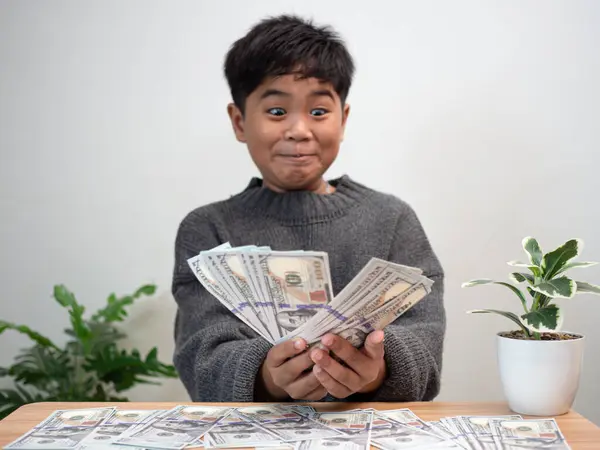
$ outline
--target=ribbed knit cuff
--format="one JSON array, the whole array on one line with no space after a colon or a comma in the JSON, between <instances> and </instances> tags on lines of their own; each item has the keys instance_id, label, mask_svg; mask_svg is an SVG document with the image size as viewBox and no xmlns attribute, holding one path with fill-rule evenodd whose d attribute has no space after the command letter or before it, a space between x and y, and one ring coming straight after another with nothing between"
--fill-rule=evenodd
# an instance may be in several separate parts
<instances>
[{"instance_id":1,"label":"ribbed knit cuff","mask_svg":"<svg viewBox=\"0 0 600 450\"><path fill-rule=\"evenodd\" d=\"M384 349L385 353L384 358L387 368L387 376L382 385L375 392L353 396L353 401L389 402L410 401L421 401L426 389L430 360L426 350L423 345L413 334L399 326L395 326L392 330L384 328Z\"/></svg>"},{"instance_id":2,"label":"ribbed knit cuff","mask_svg":"<svg viewBox=\"0 0 600 450\"><path fill-rule=\"evenodd\" d=\"M257 374L268 352L272 346L269 342L262 338L256 338L248 343L247 349L241 355L238 363L233 386L233 401L238 402L254 402L254 391Z\"/></svg>"}]
</instances>

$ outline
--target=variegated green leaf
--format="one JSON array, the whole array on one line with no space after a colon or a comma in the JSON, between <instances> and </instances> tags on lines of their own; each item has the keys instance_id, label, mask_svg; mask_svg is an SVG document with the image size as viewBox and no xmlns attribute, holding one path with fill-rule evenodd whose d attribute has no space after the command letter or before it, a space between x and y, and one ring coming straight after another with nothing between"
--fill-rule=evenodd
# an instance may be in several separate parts
<instances>
[{"instance_id":1,"label":"variegated green leaf","mask_svg":"<svg viewBox=\"0 0 600 450\"><path fill-rule=\"evenodd\" d=\"M463 288L476 286L479 285L494 283L494 280L488 279L475 279L467 282L462 283L461 287Z\"/></svg>"},{"instance_id":2,"label":"variegated green leaf","mask_svg":"<svg viewBox=\"0 0 600 450\"><path fill-rule=\"evenodd\" d=\"M513 281L517 283L521 283L526 281L534 285L535 281L534 277L530 274L524 273L514 272L509 275L509 278Z\"/></svg>"},{"instance_id":3,"label":"variegated green leaf","mask_svg":"<svg viewBox=\"0 0 600 450\"><path fill-rule=\"evenodd\" d=\"M528 337L530 334L529 330L524 326L519 317L515 314L511 312L489 309L481 309L477 310L471 310L466 312L470 314L483 313L491 313L500 315L505 317L517 324L525 333Z\"/></svg>"},{"instance_id":4,"label":"variegated green leaf","mask_svg":"<svg viewBox=\"0 0 600 450\"><path fill-rule=\"evenodd\" d=\"M516 287L508 283L495 281L490 279L475 279L462 284L462 287L471 287L479 285L492 284L496 284L504 286L508 288L514 292L520 299L522 304L525 311L527 311L527 306L525 297L523 293Z\"/></svg>"},{"instance_id":5,"label":"variegated green leaf","mask_svg":"<svg viewBox=\"0 0 600 450\"><path fill-rule=\"evenodd\" d=\"M572 259L579 255L583 247L583 242L579 239L571 239L561 246L554 250L544 255L542 261L541 266L543 278L546 280L550 280Z\"/></svg>"},{"instance_id":6,"label":"variegated green leaf","mask_svg":"<svg viewBox=\"0 0 600 450\"><path fill-rule=\"evenodd\" d=\"M523 239L522 244L524 249L527 253L531 264L536 266L540 266L543 256L543 254L538 243L536 239L532 237L527 237Z\"/></svg>"},{"instance_id":7,"label":"variegated green leaf","mask_svg":"<svg viewBox=\"0 0 600 450\"><path fill-rule=\"evenodd\" d=\"M576 268L583 268L593 266L599 263L595 262L570 262L563 266L555 275L555 276L561 273L563 273L571 269Z\"/></svg>"},{"instance_id":8,"label":"variegated green leaf","mask_svg":"<svg viewBox=\"0 0 600 450\"><path fill-rule=\"evenodd\" d=\"M587 293L600 294L600 286L596 285L594 285L584 282L576 281L577 289L576 288L576 293Z\"/></svg>"},{"instance_id":9,"label":"variegated green leaf","mask_svg":"<svg viewBox=\"0 0 600 450\"><path fill-rule=\"evenodd\" d=\"M528 313L521 316L524 325L529 329L536 332L551 331L559 329L562 324L562 317L560 309L555 305L553 304Z\"/></svg>"},{"instance_id":10,"label":"variegated green leaf","mask_svg":"<svg viewBox=\"0 0 600 450\"><path fill-rule=\"evenodd\" d=\"M542 272L541 268L537 266L529 264L530 263L525 263L518 261L509 261L507 264L514 267L522 267L527 268L533 273L534 277L541 278Z\"/></svg>"},{"instance_id":11,"label":"variegated green leaf","mask_svg":"<svg viewBox=\"0 0 600 450\"><path fill-rule=\"evenodd\" d=\"M546 281L530 287L535 291L552 298L571 298L575 295L577 286L575 282L569 278L564 276L562 277Z\"/></svg>"}]
</instances>

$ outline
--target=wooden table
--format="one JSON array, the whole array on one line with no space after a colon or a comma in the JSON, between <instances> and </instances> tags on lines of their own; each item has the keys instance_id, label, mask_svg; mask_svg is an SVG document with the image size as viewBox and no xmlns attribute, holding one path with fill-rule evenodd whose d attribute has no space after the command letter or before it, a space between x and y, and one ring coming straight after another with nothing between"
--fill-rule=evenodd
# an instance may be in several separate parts
<instances>
[{"instance_id":1,"label":"wooden table","mask_svg":"<svg viewBox=\"0 0 600 450\"><path fill-rule=\"evenodd\" d=\"M425 402L421 403L311 403L318 411L338 411L357 408L374 408L379 410L405 408L409 408L424 420L437 420L441 417L463 415L503 415L512 413L504 403L442 402ZM147 402L113 403L38 403L24 406L10 415L0 422L0 447L4 446L29 430L48 416L56 409L68 409L89 408L105 406L115 406L120 409L169 409L179 404L194 404L192 403ZM576 412L572 411L567 414L555 417L560 428L573 450L600 450L600 428L595 425ZM250 404L242 404L220 403L221 406L246 406Z\"/></svg>"}]
</instances>

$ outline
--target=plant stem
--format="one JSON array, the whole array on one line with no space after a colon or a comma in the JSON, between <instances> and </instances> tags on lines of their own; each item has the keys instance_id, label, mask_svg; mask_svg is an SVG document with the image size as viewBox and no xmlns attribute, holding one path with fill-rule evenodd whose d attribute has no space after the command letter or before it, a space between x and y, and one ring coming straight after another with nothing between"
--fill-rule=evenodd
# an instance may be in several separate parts
<instances>
[{"instance_id":1,"label":"plant stem","mask_svg":"<svg viewBox=\"0 0 600 450\"><path fill-rule=\"evenodd\" d=\"M540 293L536 293L533 299L531 310L534 311L538 310L539 308L539 300L541 295Z\"/></svg>"}]
</instances>

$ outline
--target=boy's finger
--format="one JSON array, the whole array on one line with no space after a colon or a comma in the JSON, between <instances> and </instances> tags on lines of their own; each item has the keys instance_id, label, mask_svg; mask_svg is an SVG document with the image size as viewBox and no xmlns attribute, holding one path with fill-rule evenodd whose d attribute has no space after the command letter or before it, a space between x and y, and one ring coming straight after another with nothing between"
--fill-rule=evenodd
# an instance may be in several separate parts
<instances>
[{"instance_id":1,"label":"boy's finger","mask_svg":"<svg viewBox=\"0 0 600 450\"><path fill-rule=\"evenodd\" d=\"M381 330L376 330L369 334L366 339L364 345L364 353L370 358L374 360L378 360L384 357L384 346L383 342L384 338L384 332Z\"/></svg>"},{"instance_id":2,"label":"boy's finger","mask_svg":"<svg viewBox=\"0 0 600 450\"><path fill-rule=\"evenodd\" d=\"M345 398L352 394L353 392L345 386L338 382L334 379L323 369L316 365L314 365L313 372L320 383L331 395L339 399Z\"/></svg>"},{"instance_id":3,"label":"boy's finger","mask_svg":"<svg viewBox=\"0 0 600 450\"><path fill-rule=\"evenodd\" d=\"M327 389L321 385L319 387L310 393L304 396L302 399L303 400L317 401L323 399L327 394Z\"/></svg>"},{"instance_id":4,"label":"boy's finger","mask_svg":"<svg viewBox=\"0 0 600 450\"><path fill-rule=\"evenodd\" d=\"M315 373L319 373L320 370L327 372L328 375L338 383L344 386L353 392L354 392L361 388L361 378L358 373L357 373L350 368L343 366L326 353L319 350L315 350L311 352L312 360L316 362L318 368Z\"/></svg>"},{"instance_id":5,"label":"boy's finger","mask_svg":"<svg viewBox=\"0 0 600 450\"><path fill-rule=\"evenodd\" d=\"M303 399L309 394L316 390L321 386L314 373L311 372L301 377L289 385L286 390L290 396L295 399Z\"/></svg>"},{"instance_id":6,"label":"boy's finger","mask_svg":"<svg viewBox=\"0 0 600 450\"><path fill-rule=\"evenodd\" d=\"M301 376L304 371L312 367L314 364L308 352L306 352L295 356L285 362L276 369L277 373L278 383L284 386L289 384Z\"/></svg>"},{"instance_id":7,"label":"boy's finger","mask_svg":"<svg viewBox=\"0 0 600 450\"><path fill-rule=\"evenodd\" d=\"M290 358L304 351L307 347L306 341L300 338L288 340L276 345L268 352L266 360L268 365L271 367L279 367Z\"/></svg>"},{"instance_id":8,"label":"boy's finger","mask_svg":"<svg viewBox=\"0 0 600 450\"><path fill-rule=\"evenodd\" d=\"M356 372L360 374L364 369L367 366L373 362L363 353L357 349L348 341L336 335L331 334L327 334L321 339L321 343L335 354L338 358L342 360L351 368Z\"/></svg>"}]
</instances>

